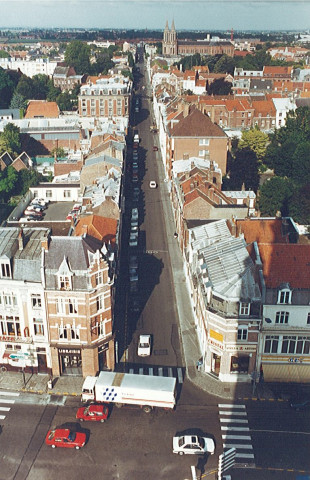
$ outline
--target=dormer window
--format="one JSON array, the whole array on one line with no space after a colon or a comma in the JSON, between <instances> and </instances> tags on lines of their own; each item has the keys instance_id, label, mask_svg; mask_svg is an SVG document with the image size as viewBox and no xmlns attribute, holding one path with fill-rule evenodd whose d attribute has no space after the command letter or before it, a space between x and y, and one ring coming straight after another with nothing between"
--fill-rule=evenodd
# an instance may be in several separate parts
<instances>
[{"instance_id":1,"label":"dormer window","mask_svg":"<svg viewBox=\"0 0 310 480\"><path fill-rule=\"evenodd\" d=\"M69 266L65 257L64 258L56 275L57 275L58 279L58 288L61 290L72 290L72 278L73 274L70 270Z\"/></svg>"},{"instance_id":2,"label":"dormer window","mask_svg":"<svg viewBox=\"0 0 310 480\"><path fill-rule=\"evenodd\" d=\"M71 290L71 280L69 276L61 275L59 277L59 286L60 290Z\"/></svg>"},{"instance_id":3,"label":"dormer window","mask_svg":"<svg viewBox=\"0 0 310 480\"><path fill-rule=\"evenodd\" d=\"M240 305L239 311L240 315L244 316L248 316L250 313L250 303L241 302Z\"/></svg>"},{"instance_id":4,"label":"dormer window","mask_svg":"<svg viewBox=\"0 0 310 480\"><path fill-rule=\"evenodd\" d=\"M283 289L279 290L278 295L278 299L277 303L280 304L290 304L291 302L291 297L292 291L287 288L285 289Z\"/></svg>"},{"instance_id":5,"label":"dormer window","mask_svg":"<svg viewBox=\"0 0 310 480\"><path fill-rule=\"evenodd\" d=\"M11 278L11 272L10 263L8 262L2 262L1 265L1 278Z\"/></svg>"}]
</instances>

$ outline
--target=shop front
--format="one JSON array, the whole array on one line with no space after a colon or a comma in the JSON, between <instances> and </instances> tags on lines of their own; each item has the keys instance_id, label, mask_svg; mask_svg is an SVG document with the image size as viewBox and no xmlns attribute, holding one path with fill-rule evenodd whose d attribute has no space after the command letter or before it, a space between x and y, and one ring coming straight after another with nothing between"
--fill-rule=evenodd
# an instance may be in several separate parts
<instances>
[{"instance_id":1,"label":"shop front","mask_svg":"<svg viewBox=\"0 0 310 480\"><path fill-rule=\"evenodd\" d=\"M295 356L297 357L291 356L290 357L284 356L279 356L275 357L262 355L262 369L265 381L270 382L302 383L310 383L310 358Z\"/></svg>"},{"instance_id":2,"label":"shop front","mask_svg":"<svg viewBox=\"0 0 310 480\"><path fill-rule=\"evenodd\" d=\"M69 376L82 376L82 362L81 349L59 348L58 353L60 368L60 375Z\"/></svg>"}]
</instances>

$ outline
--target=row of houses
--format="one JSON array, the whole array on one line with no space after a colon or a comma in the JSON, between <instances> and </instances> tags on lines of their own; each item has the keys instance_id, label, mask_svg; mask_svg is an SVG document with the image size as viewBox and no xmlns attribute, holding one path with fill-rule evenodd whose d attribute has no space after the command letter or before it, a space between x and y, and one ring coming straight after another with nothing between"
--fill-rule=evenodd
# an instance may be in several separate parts
<instances>
[{"instance_id":1,"label":"row of houses","mask_svg":"<svg viewBox=\"0 0 310 480\"><path fill-rule=\"evenodd\" d=\"M158 129L164 169L167 178L178 240L184 261L184 272L189 291L200 348L200 352L192 352L198 359L200 355L199 368L225 382L244 382L257 381L263 376L267 381L308 382L310 377L310 295L309 272L310 244L306 237L300 235L298 227L291 218L260 218L255 208L256 193L249 191L231 192L221 191L222 177L226 172L226 161L229 142L225 132L215 120L216 116L216 99L209 105L209 99L179 96L165 85L156 85L153 89L154 120ZM242 106L242 112L250 113L244 108L251 105L238 100L229 100ZM228 103L219 101L218 110Z\"/></svg>"},{"instance_id":2,"label":"row of houses","mask_svg":"<svg viewBox=\"0 0 310 480\"><path fill-rule=\"evenodd\" d=\"M83 138L76 138L76 155L55 161L53 182L40 184L30 190L6 221L6 227L0 227L0 260L1 266L0 285L0 364L9 369L48 373L54 376L63 375L94 375L100 370L114 368L115 357L114 344L113 315L121 233L121 217L124 203L123 194L123 175L126 152L125 132L112 121L98 122L96 128L92 130L87 147L82 154ZM38 222L27 221L23 212L32 198L44 199L48 205L43 218ZM67 131L66 143L70 142L70 135ZM42 111L47 106L42 103ZM37 142L48 140L43 138Z\"/></svg>"}]
</instances>

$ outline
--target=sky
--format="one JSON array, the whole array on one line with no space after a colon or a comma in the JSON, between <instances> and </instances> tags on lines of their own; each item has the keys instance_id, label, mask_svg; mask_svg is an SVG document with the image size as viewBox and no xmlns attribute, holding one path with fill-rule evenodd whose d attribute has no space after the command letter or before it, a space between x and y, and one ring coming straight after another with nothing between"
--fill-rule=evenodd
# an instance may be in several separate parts
<instances>
[{"instance_id":1,"label":"sky","mask_svg":"<svg viewBox=\"0 0 310 480\"><path fill-rule=\"evenodd\" d=\"M176 29L205 30L206 32L214 30L276 30L296 30L303 31L310 28L310 0L141 0L0 0L0 28L22 27L65 28L113 28L136 29L164 29L167 19L169 24L174 20Z\"/></svg>"}]
</instances>

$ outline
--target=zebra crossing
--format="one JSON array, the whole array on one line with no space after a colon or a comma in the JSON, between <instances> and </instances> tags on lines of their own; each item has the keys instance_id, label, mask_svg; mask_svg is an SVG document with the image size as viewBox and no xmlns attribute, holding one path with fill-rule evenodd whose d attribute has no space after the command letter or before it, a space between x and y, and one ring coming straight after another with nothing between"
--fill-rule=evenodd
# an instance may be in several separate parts
<instances>
[{"instance_id":1,"label":"zebra crossing","mask_svg":"<svg viewBox=\"0 0 310 480\"><path fill-rule=\"evenodd\" d=\"M135 374L155 376L176 377L178 384L182 384L184 380L183 369L180 367L150 367L142 366L144 367L134 366L136 367L132 367L128 368L128 373Z\"/></svg>"},{"instance_id":2,"label":"zebra crossing","mask_svg":"<svg viewBox=\"0 0 310 480\"><path fill-rule=\"evenodd\" d=\"M250 431L248 424L247 414L245 405L233 404L218 404L221 429L221 433L224 451L234 448L236 449L236 464L241 464L253 467L255 466L253 449Z\"/></svg>"},{"instance_id":3,"label":"zebra crossing","mask_svg":"<svg viewBox=\"0 0 310 480\"><path fill-rule=\"evenodd\" d=\"M16 392L0 391L0 420L4 420L6 417L11 408L9 405L13 405L15 402L16 397L18 397L20 393ZM14 398L9 398L12 397Z\"/></svg>"}]
</instances>

